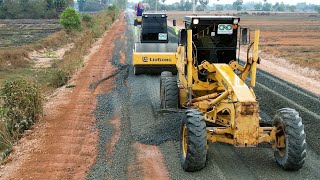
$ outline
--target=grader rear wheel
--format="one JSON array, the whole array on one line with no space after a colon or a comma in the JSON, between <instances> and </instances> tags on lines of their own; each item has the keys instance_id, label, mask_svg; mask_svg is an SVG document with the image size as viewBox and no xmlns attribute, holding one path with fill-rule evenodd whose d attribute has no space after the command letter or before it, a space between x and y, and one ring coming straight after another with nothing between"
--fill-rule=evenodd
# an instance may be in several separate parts
<instances>
[{"instance_id":1,"label":"grader rear wheel","mask_svg":"<svg viewBox=\"0 0 320 180\"><path fill-rule=\"evenodd\" d=\"M163 72L161 75L160 84L160 98L161 102L160 107L163 109L167 109L178 108L179 99L177 82L176 78L169 74L168 73L164 75L163 76Z\"/></svg>"},{"instance_id":2,"label":"grader rear wheel","mask_svg":"<svg viewBox=\"0 0 320 180\"><path fill-rule=\"evenodd\" d=\"M183 118L181 124L181 129L180 152L180 158L182 166L185 171L189 171L191 172L200 170L204 168L206 164L207 150L206 126L205 121L201 112L196 110L187 110L186 114Z\"/></svg>"},{"instance_id":3,"label":"grader rear wheel","mask_svg":"<svg viewBox=\"0 0 320 180\"><path fill-rule=\"evenodd\" d=\"M165 71L161 72L161 79L167 77L172 77L173 76L172 72L168 71Z\"/></svg>"},{"instance_id":4,"label":"grader rear wheel","mask_svg":"<svg viewBox=\"0 0 320 180\"><path fill-rule=\"evenodd\" d=\"M288 108L284 108L279 110L278 110L276 114L274 119L273 126L277 128L276 137L276 150L274 153L275 159L278 165L280 165L283 169L288 170L294 171L295 170L299 170L303 165L305 161L306 153L306 144L304 128L301 117L299 117L299 113L296 110Z\"/></svg>"}]
</instances>

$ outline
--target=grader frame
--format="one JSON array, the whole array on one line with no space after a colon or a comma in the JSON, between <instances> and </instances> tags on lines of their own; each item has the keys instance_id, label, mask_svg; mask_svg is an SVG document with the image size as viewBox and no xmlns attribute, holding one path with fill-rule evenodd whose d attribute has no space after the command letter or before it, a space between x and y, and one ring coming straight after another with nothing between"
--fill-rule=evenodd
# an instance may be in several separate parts
<instances>
[{"instance_id":1,"label":"grader frame","mask_svg":"<svg viewBox=\"0 0 320 180\"><path fill-rule=\"evenodd\" d=\"M177 59L176 67L178 71L177 80L168 72L161 73L161 104L162 108L172 108L176 105L182 108L188 109L185 116L182 120L181 127L181 161L183 169L187 171L196 171L201 169L205 166L208 141L214 143L219 142L231 144L237 147L254 147L261 143L269 143L275 150L275 158L277 163L286 170L297 170L301 168L305 160L306 152L306 147L305 136L301 119L299 115L295 110L288 108L279 109L274 119L273 126L267 127L260 126L259 105L258 101L253 89L256 83L257 64L259 63L258 51L260 30L255 30L254 42L248 47L248 55L246 64L243 66L236 61L231 61L228 63L215 63L204 60L199 64L195 63L198 59L194 56L195 46L193 40L195 36L192 25L186 23L186 42L179 44L176 55ZM172 94L175 89L171 85L177 83L177 91L178 95L176 100ZM198 19L197 25L202 17L196 16L194 17L188 17L192 23L193 18ZM238 24L233 24L234 32L238 32ZM250 78L249 87L245 82L250 73ZM252 57L249 56L250 48L253 46ZM183 38L180 32L179 42ZM199 78L200 74L206 78ZM169 103L171 107L164 105ZM180 102L175 105L175 101ZM236 17L230 17L231 20Z\"/></svg>"}]
</instances>

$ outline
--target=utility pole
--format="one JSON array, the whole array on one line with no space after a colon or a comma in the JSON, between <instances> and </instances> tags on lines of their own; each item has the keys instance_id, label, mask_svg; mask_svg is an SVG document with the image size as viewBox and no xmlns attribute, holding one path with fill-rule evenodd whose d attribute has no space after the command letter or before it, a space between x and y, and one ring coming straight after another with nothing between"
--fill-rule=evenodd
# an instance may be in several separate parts
<instances>
[{"instance_id":1,"label":"utility pole","mask_svg":"<svg viewBox=\"0 0 320 180\"><path fill-rule=\"evenodd\" d=\"M193 10L193 15L195 15L195 0L192 0Z\"/></svg>"}]
</instances>

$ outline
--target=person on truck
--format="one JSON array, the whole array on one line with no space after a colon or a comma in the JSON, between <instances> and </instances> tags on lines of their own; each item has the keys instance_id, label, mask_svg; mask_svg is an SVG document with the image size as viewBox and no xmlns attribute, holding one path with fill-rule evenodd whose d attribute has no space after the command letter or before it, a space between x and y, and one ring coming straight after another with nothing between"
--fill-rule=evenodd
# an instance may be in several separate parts
<instances>
[{"instance_id":1,"label":"person on truck","mask_svg":"<svg viewBox=\"0 0 320 180\"><path fill-rule=\"evenodd\" d=\"M136 12L136 16L142 16L142 10L139 2L136 8L137 9Z\"/></svg>"}]
</instances>

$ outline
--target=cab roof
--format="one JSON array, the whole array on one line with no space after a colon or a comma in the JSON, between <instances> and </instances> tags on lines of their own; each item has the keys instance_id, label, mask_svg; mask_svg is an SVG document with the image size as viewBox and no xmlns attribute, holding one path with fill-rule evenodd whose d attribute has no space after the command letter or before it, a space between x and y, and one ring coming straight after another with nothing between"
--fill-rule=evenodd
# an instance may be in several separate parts
<instances>
[{"instance_id":1,"label":"cab roof","mask_svg":"<svg viewBox=\"0 0 320 180\"><path fill-rule=\"evenodd\" d=\"M228 20L239 19L240 21L240 17L234 16L185 16L184 21L187 22L192 22L192 19L207 20Z\"/></svg>"},{"instance_id":2,"label":"cab roof","mask_svg":"<svg viewBox=\"0 0 320 180\"><path fill-rule=\"evenodd\" d=\"M166 17L168 16L164 13L143 13L143 15L141 16L146 17Z\"/></svg>"}]
</instances>

